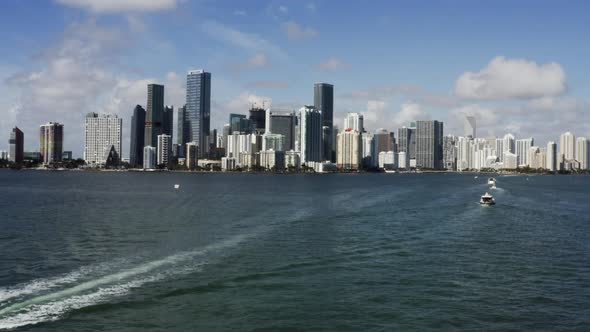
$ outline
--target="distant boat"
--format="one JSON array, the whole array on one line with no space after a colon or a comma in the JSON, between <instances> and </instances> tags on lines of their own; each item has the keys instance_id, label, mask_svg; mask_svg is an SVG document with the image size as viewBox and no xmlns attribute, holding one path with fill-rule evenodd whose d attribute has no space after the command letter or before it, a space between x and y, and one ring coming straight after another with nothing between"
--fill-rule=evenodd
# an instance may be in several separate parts
<instances>
[{"instance_id":1,"label":"distant boat","mask_svg":"<svg viewBox=\"0 0 590 332\"><path fill-rule=\"evenodd\" d=\"M175 187L173 188L178 190L180 187L180 185L179 184L175 184L174 186Z\"/></svg>"},{"instance_id":2,"label":"distant boat","mask_svg":"<svg viewBox=\"0 0 590 332\"><path fill-rule=\"evenodd\" d=\"M479 176L474 176L474 179L477 179L478 177Z\"/></svg>"},{"instance_id":3,"label":"distant boat","mask_svg":"<svg viewBox=\"0 0 590 332\"><path fill-rule=\"evenodd\" d=\"M493 196L486 192L482 197L481 195L480 204L483 205L493 205L495 204L495 200L494 200Z\"/></svg>"},{"instance_id":4,"label":"distant boat","mask_svg":"<svg viewBox=\"0 0 590 332\"><path fill-rule=\"evenodd\" d=\"M489 178L488 181L488 185L493 186L495 187L496 183L496 179L492 177L493 178Z\"/></svg>"}]
</instances>

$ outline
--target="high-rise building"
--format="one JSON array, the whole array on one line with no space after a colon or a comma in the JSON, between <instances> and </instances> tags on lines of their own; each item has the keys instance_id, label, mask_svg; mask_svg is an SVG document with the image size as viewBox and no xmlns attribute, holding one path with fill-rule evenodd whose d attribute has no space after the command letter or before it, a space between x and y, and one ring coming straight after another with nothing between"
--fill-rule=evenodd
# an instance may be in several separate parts
<instances>
[{"instance_id":1,"label":"high-rise building","mask_svg":"<svg viewBox=\"0 0 590 332\"><path fill-rule=\"evenodd\" d=\"M589 140L586 138L582 137L578 137L576 141L576 159L579 163L581 171L582 170L588 170L589 168Z\"/></svg>"},{"instance_id":2,"label":"high-rise building","mask_svg":"<svg viewBox=\"0 0 590 332\"><path fill-rule=\"evenodd\" d=\"M163 135L158 135L157 156L157 165L168 165L171 163L172 141L172 136L165 134L161 134Z\"/></svg>"},{"instance_id":3,"label":"high-rise building","mask_svg":"<svg viewBox=\"0 0 590 332\"><path fill-rule=\"evenodd\" d=\"M164 86L157 84L148 84L147 103L147 107L145 123L145 133L144 146L150 146L154 147L157 146L157 136L163 133L164 109Z\"/></svg>"},{"instance_id":4,"label":"high-rise building","mask_svg":"<svg viewBox=\"0 0 590 332\"><path fill-rule=\"evenodd\" d=\"M443 123L438 121L417 121L416 140L416 168L437 169L443 169Z\"/></svg>"},{"instance_id":5,"label":"high-rise building","mask_svg":"<svg viewBox=\"0 0 590 332\"><path fill-rule=\"evenodd\" d=\"M324 158L323 151L322 137L323 135L323 125L322 112L311 106L306 105L299 110L296 134L296 150L300 152L300 160L302 164L312 161L320 162Z\"/></svg>"},{"instance_id":6,"label":"high-rise building","mask_svg":"<svg viewBox=\"0 0 590 332\"><path fill-rule=\"evenodd\" d=\"M8 151L2 150L0 150L0 160L8 160L9 158L9 156Z\"/></svg>"},{"instance_id":7,"label":"high-rise building","mask_svg":"<svg viewBox=\"0 0 590 332\"><path fill-rule=\"evenodd\" d=\"M88 113L85 118L85 134L84 157L86 164L93 166L105 165L113 147L117 155L121 157L122 149L122 119L115 115L108 114Z\"/></svg>"},{"instance_id":8,"label":"high-rise building","mask_svg":"<svg viewBox=\"0 0 590 332\"><path fill-rule=\"evenodd\" d=\"M452 135L448 135L443 137L443 168L448 170L453 171L457 170L457 137Z\"/></svg>"},{"instance_id":9,"label":"high-rise building","mask_svg":"<svg viewBox=\"0 0 590 332\"><path fill-rule=\"evenodd\" d=\"M64 161L68 160L72 160L72 151L63 151L62 154L62 160Z\"/></svg>"},{"instance_id":10,"label":"high-rise building","mask_svg":"<svg viewBox=\"0 0 590 332\"><path fill-rule=\"evenodd\" d=\"M360 168L361 164L361 152L362 154L361 137L359 131L349 128L340 132L337 137L337 160L336 164L339 169L350 170L356 170Z\"/></svg>"},{"instance_id":11,"label":"high-rise building","mask_svg":"<svg viewBox=\"0 0 590 332\"><path fill-rule=\"evenodd\" d=\"M197 156L201 157L206 156L208 152L208 136L210 132L210 110L211 88L211 74L202 70L190 70L187 75L186 104L186 110L189 123L189 140L196 143L198 148Z\"/></svg>"},{"instance_id":12,"label":"high-rise building","mask_svg":"<svg viewBox=\"0 0 590 332\"><path fill-rule=\"evenodd\" d=\"M510 134L506 134L503 139L503 149L502 153L507 152L515 154L516 153L515 144L515 139L513 135L509 133Z\"/></svg>"},{"instance_id":13,"label":"high-rise building","mask_svg":"<svg viewBox=\"0 0 590 332\"><path fill-rule=\"evenodd\" d=\"M557 167L557 145L555 142L551 141L547 143L546 158L546 166L545 168L553 172L558 170Z\"/></svg>"},{"instance_id":14,"label":"high-rise building","mask_svg":"<svg viewBox=\"0 0 590 332\"><path fill-rule=\"evenodd\" d=\"M367 168L378 167L378 161L379 155L376 151L375 144L375 135L372 133L363 132L361 135L361 163L363 167Z\"/></svg>"},{"instance_id":15,"label":"high-rise building","mask_svg":"<svg viewBox=\"0 0 590 332\"><path fill-rule=\"evenodd\" d=\"M364 118L362 114L358 113L347 113L346 117L344 119L344 125L343 130L350 129L355 130L361 133L364 131Z\"/></svg>"},{"instance_id":16,"label":"high-rise building","mask_svg":"<svg viewBox=\"0 0 590 332\"><path fill-rule=\"evenodd\" d=\"M10 150L10 161L17 163L22 163L24 159L24 135L22 131L18 127L14 127L10 135L9 142Z\"/></svg>"},{"instance_id":17,"label":"high-rise building","mask_svg":"<svg viewBox=\"0 0 590 332\"><path fill-rule=\"evenodd\" d=\"M464 125L465 137L476 138L476 118L473 116L465 116L464 123Z\"/></svg>"},{"instance_id":18,"label":"high-rise building","mask_svg":"<svg viewBox=\"0 0 590 332\"><path fill-rule=\"evenodd\" d=\"M187 144L190 139L189 134L190 130L186 112L186 105L177 109L177 115L176 136L176 140L179 147L178 153L180 157L185 157L186 142Z\"/></svg>"},{"instance_id":19,"label":"high-rise building","mask_svg":"<svg viewBox=\"0 0 590 332\"><path fill-rule=\"evenodd\" d=\"M284 136L283 146L285 151L291 150L295 148L295 131L296 127L297 119L293 111L273 111L269 109L265 112L267 112L266 126L265 133L279 134Z\"/></svg>"},{"instance_id":20,"label":"high-rise building","mask_svg":"<svg viewBox=\"0 0 590 332\"><path fill-rule=\"evenodd\" d=\"M40 151L43 163L48 164L61 161L63 149L63 125L58 123L50 122L40 126Z\"/></svg>"},{"instance_id":21,"label":"high-rise building","mask_svg":"<svg viewBox=\"0 0 590 332\"><path fill-rule=\"evenodd\" d=\"M389 132L385 129L381 128L375 131L374 138L375 150L377 154L381 152L393 151L397 151L395 141L394 134L393 132Z\"/></svg>"},{"instance_id":22,"label":"high-rise building","mask_svg":"<svg viewBox=\"0 0 590 332\"><path fill-rule=\"evenodd\" d=\"M156 155L156 148L148 145L144 147L143 156L144 157L143 162L143 168L146 169L155 169L157 164L156 165L157 160Z\"/></svg>"},{"instance_id":23,"label":"high-rise building","mask_svg":"<svg viewBox=\"0 0 590 332\"><path fill-rule=\"evenodd\" d=\"M249 111L249 121L251 126L251 130L259 134L263 134L265 133L266 125L266 111L264 108L252 107Z\"/></svg>"},{"instance_id":24,"label":"high-rise building","mask_svg":"<svg viewBox=\"0 0 590 332\"><path fill-rule=\"evenodd\" d=\"M145 126L146 112L141 105L136 105L133 111L133 114L131 120L130 150L129 159L129 164L133 167L137 167L143 165L143 154L145 139Z\"/></svg>"},{"instance_id":25,"label":"high-rise building","mask_svg":"<svg viewBox=\"0 0 590 332\"><path fill-rule=\"evenodd\" d=\"M407 127L403 127L398 129L398 141L397 145L398 149L398 152L407 152L407 159L416 159L416 127Z\"/></svg>"},{"instance_id":26,"label":"high-rise building","mask_svg":"<svg viewBox=\"0 0 590 332\"><path fill-rule=\"evenodd\" d=\"M495 153L497 157L499 162L502 162L503 160L503 154L504 150L503 146L504 140L500 138L496 138L495 141Z\"/></svg>"},{"instance_id":27,"label":"high-rise building","mask_svg":"<svg viewBox=\"0 0 590 332\"><path fill-rule=\"evenodd\" d=\"M247 118L246 115L240 114L230 113L229 118L230 130L230 134L237 133L245 134L250 133L251 129L250 122Z\"/></svg>"},{"instance_id":28,"label":"high-rise building","mask_svg":"<svg viewBox=\"0 0 590 332\"><path fill-rule=\"evenodd\" d=\"M516 142L516 146L517 164L519 167L522 166L530 166L529 153L530 155L530 149L534 144L534 140L533 138L529 138L527 139L521 139L514 141Z\"/></svg>"},{"instance_id":29,"label":"high-rise building","mask_svg":"<svg viewBox=\"0 0 590 332\"><path fill-rule=\"evenodd\" d=\"M569 161L575 160L575 137L571 132L567 132L563 134L562 134L560 138L559 154L563 156L564 160Z\"/></svg>"},{"instance_id":30,"label":"high-rise building","mask_svg":"<svg viewBox=\"0 0 590 332\"><path fill-rule=\"evenodd\" d=\"M327 140L329 140L322 145L328 147L323 152L323 159L328 160L335 161L336 156L335 153L335 143L332 138L335 137L333 121L334 97L333 90L334 88L332 84L324 83L314 83L314 105L315 109L321 112L323 118L322 123L322 127L327 127L326 134L322 136Z\"/></svg>"},{"instance_id":31,"label":"high-rise building","mask_svg":"<svg viewBox=\"0 0 590 332\"><path fill-rule=\"evenodd\" d=\"M262 137L262 150L264 151L268 150L279 151L285 151L284 148L284 144L285 136L281 134L267 133L265 133Z\"/></svg>"},{"instance_id":32,"label":"high-rise building","mask_svg":"<svg viewBox=\"0 0 590 332\"><path fill-rule=\"evenodd\" d=\"M170 105L169 107L168 105L164 107L163 119L162 124L162 134L173 136L173 132L174 122L173 118L174 114L174 107Z\"/></svg>"},{"instance_id":33,"label":"high-rise building","mask_svg":"<svg viewBox=\"0 0 590 332\"><path fill-rule=\"evenodd\" d=\"M198 155L197 157L198 148L197 144L193 142L186 143L186 145L185 152L186 150L186 156L185 161L187 169L191 170L195 169L198 163Z\"/></svg>"}]
</instances>

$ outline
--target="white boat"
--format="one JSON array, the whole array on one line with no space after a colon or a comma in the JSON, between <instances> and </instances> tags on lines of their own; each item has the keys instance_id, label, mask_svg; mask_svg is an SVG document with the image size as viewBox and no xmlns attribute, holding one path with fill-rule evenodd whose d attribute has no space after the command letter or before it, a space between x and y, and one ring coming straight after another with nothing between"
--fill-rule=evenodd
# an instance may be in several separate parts
<instances>
[{"instance_id":1,"label":"white boat","mask_svg":"<svg viewBox=\"0 0 590 332\"><path fill-rule=\"evenodd\" d=\"M496 179L494 178L489 178L488 181L488 185L493 186L495 187L496 181Z\"/></svg>"},{"instance_id":2,"label":"white boat","mask_svg":"<svg viewBox=\"0 0 590 332\"><path fill-rule=\"evenodd\" d=\"M178 190L180 187L180 185L179 184L175 184L174 186L175 187L173 188Z\"/></svg>"},{"instance_id":3,"label":"white boat","mask_svg":"<svg viewBox=\"0 0 590 332\"><path fill-rule=\"evenodd\" d=\"M483 205L493 205L495 204L495 200L494 200L493 196L486 192L482 197L481 195L480 204Z\"/></svg>"}]
</instances>

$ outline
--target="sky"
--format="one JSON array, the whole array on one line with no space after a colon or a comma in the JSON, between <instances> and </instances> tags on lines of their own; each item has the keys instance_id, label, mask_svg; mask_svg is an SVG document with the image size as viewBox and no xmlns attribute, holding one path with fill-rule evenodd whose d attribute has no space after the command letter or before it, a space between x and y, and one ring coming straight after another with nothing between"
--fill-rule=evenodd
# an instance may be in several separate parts
<instances>
[{"instance_id":1,"label":"sky","mask_svg":"<svg viewBox=\"0 0 590 332\"><path fill-rule=\"evenodd\" d=\"M165 103L177 107L185 103L186 72L193 69L204 69L212 73L212 128L222 128L230 113L246 113L252 105L295 110L306 104L313 104L313 84L318 81L334 84L335 124L341 126L346 112L363 112L367 131L384 128L394 131L413 120L443 120L445 134L463 135L463 117L468 114L476 117L479 137L501 136L509 132L520 138L534 137L536 145L543 146L567 130L578 136L590 137L590 42L589 1L510 0L370 1L303 0L299 1L119 0L57 0L35 1L4 0L0 4L0 150L8 150L9 131L16 125L25 132L25 150L34 151L39 149L38 126L49 121L64 123L64 149L73 151L75 157L82 157L84 141L84 117L88 112L113 113L123 118L123 156L128 157L131 113L136 104L146 105L148 83L165 84Z\"/></svg>"}]
</instances>

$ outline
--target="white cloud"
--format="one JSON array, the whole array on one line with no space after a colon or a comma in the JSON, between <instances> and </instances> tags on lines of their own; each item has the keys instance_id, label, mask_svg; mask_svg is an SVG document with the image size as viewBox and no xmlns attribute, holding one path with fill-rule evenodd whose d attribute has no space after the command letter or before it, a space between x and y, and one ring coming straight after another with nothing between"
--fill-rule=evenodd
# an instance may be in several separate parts
<instances>
[{"instance_id":1,"label":"white cloud","mask_svg":"<svg viewBox=\"0 0 590 332\"><path fill-rule=\"evenodd\" d=\"M177 0L56 0L57 3L68 6L82 9L97 13L108 13L131 12L149 12L176 9Z\"/></svg>"},{"instance_id":2,"label":"white cloud","mask_svg":"<svg viewBox=\"0 0 590 332\"><path fill-rule=\"evenodd\" d=\"M301 40L308 39L316 37L319 33L315 30L309 27L305 28L293 21L283 23L282 28L289 40Z\"/></svg>"},{"instance_id":3,"label":"white cloud","mask_svg":"<svg viewBox=\"0 0 590 332\"><path fill-rule=\"evenodd\" d=\"M231 99L226 101L221 101L213 100L212 103L213 103L212 107L215 111L211 113L212 130L213 128L213 124L218 124L222 125L228 122L229 114L232 113L246 114L253 104L254 105L261 107L263 106L267 108L271 106L272 102L272 98L264 96L260 96L247 91L245 91Z\"/></svg>"},{"instance_id":4,"label":"white cloud","mask_svg":"<svg viewBox=\"0 0 590 332\"><path fill-rule=\"evenodd\" d=\"M317 65L316 66L317 69L325 71L335 71L348 68L350 65L342 60L333 57Z\"/></svg>"},{"instance_id":5,"label":"white cloud","mask_svg":"<svg viewBox=\"0 0 590 332\"><path fill-rule=\"evenodd\" d=\"M258 35L254 34L245 33L214 21L206 21L202 26L203 31L213 37L221 41L231 45L253 53L257 53L263 50L268 54L281 59L286 59L287 55L278 47Z\"/></svg>"},{"instance_id":6,"label":"white cloud","mask_svg":"<svg viewBox=\"0 0 590 332\"><path fill-rule=\"evenodd\" d=\"M393 128L400 128L404 126L408 126L410 122L420 120L430 120L431 118L430 114L423 110L419 104L411 102L408 102L401 105L401 110L395 114L393 116L392 120L393 124Z\"/></svg>"},{"instance_id":7,"label":"white cloud","mask_svg":"<svg viewBox=\"0 0 590 332\"><path fill-rule=\"evenodd\" d=\"M455 90L456 95L463 98L488 100L497 99L511 99L515 98L522 99L537 98L547 96L556 96L562 94L566 89L566 74L558 63L539 64L523 59L507 59L501 56L495 58L484 68L478 72L467 72L461 75L456 81Z\"/></svg>"},{"instance_id":8,"label":"white cloud","mask_svg":"<svg viewBox=\"0 0 590 332\"><path fill-rule=\"evenodd\" d=\"M364 122L364 127L369 131L378 128L383 121L388 116L385 111L386 106L386 102L381 100L369 100L367 102L366 111L360 112L363 114Z\"/></svg>"}]
</instances>

